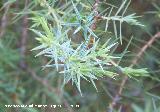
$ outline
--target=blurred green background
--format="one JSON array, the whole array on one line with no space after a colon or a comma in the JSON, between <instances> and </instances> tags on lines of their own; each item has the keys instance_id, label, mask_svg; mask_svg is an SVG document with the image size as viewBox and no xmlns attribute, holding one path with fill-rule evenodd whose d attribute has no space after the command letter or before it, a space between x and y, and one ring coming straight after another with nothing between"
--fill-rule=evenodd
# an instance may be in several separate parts
<instances>
[{"instance_id":1,"label":"blurred green background","mask_svg":"<svg viewBox=\"0 0 160 112\"><path fill-rule=\"evenodd\" d=\"M83 98L79 93L75 87L68 83L62 91L61 86L63 82L63 76L54 69L47 68L43 71L41 66L45 65L48 61L46 58L42 57L35 58L36 52L30 52L31 49L38 45L37 41L35 39L35 35L30 31L28 29L32 24L29 19L31 15L29 14L24 14L25 10L39 9L39 6L34 7L29 3L33 0L1 0L0 3L0 112L71 112L106 112L110 103L115 95L121 82L122 78L115 80L106 77L95 82L97 83L98 93L92 85L85 81L82 81L82 86ZM160 112L160 39L157 38L155 42L146 50L138 62L137 67L140 68L147 68L152 78L138 78L138 80L133 79L129 79L125 87L119 103L120 107L115 107L115 112ZM120 64L129 66L132 60L144 45L156 34L160 31L160 0L132 0L127 13L137 13L137 15L143 16L138 20L146 26L143 28L133 26L123 25L122 31L123 37L123 44L118 47L115 52L118 53L122 53L125 48L130 40L131 36L135 36L134 37L128 49L129 53L125 55ZM5 105L10 104L35 104L62 105L62 108L57 107L56 109L50 108L36 108L38 107L30 108L5 108L4 104ZM116 5L118 7L122 0L107 0L102 2L104 2ZM103 9L107 8L107 5L103 5L99 8ZM88 0L92 3L94 1ZM75 107L77 105L81 107ZM71 107L72 104L74 107Z\"/></svg>"}]
</instances>

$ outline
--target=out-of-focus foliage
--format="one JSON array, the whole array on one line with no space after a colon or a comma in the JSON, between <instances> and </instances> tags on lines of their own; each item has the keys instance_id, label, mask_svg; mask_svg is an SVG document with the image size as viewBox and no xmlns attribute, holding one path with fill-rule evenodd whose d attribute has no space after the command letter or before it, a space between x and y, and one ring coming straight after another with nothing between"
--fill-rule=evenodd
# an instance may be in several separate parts
<instances>
[{"instance_id":1,"label":"out-of-focus foliage","mask_svg":"<svg viewBox=\"0 0 160 112\"><path fill-rule=\"evenodd\" d=\"M53 111L53 108L40 108L36 107L32 108L5 108L4 105L11 104L48 104L57 105L61 104L62 108L57 107L56 110L62 112L60 111L99 112L108 111L109 104L117 92L122 80L125 75L129 76L128 82L124 85L124 89L120 99L118 99L118 104L114 111L117 112L160 112L160 75L160 62L159 58L160 54L160 39L157 39L144 53L136 65L131 68L132 61L141 49L156 33L160 31L160 4L159 0L128 0L120 1L109 0L106 2L105 0L101 0L98 7L98 12L100 13L102 21L98 21L96 30L92 30L93 19L95 15L94 11L92 8L95 2L94 0L77 0L75 1L69 0L3 0L0 3L0 18L1 23L0 30L0 111L5 112L5 111L44 112ZM94 43L90 49L82 49L86 44L87 46L91 37L95 39ZM83 98L69 80L72 80L76 85L79 91L82 92ZM80 108L75 107L76 103L80 105ZM35 50L40 51L37 55ZM94 89L90 83L91 82L95 88ZM62 83L68 83L64 86ZM27 34L25 34L25 30L27 30ZM66 69L63 68L65 64ZM40 55L46 55L44 57ZM73 107L69 105L75 105Z\"/></svg>"}]
</instances>

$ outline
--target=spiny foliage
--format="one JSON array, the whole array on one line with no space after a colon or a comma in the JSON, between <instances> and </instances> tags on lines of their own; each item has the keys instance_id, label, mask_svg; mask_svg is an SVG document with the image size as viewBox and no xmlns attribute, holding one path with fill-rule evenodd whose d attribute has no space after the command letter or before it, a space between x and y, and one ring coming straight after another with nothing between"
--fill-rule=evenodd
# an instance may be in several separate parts
<instances>
[{"instance_id":1,"label":"spiny foliage","mask_svg":"<svg viewBox=\"0 0 160 112\"><path fill-rule=\"evenodd\" d=\"M118 68L122 71L125 75L134 76L140 76L144 74L149 74L145 69L135 69L127 67L124 68L119 66L120 65L113 64L114 60L122 58L114 56L111 52L113 47L119 43L112 42L106 35L106 41L103 45L100 41L100 38L91 27L95 22L94 17L98 15L95 14L95 10L88 10L85 6L90 7L88 4L84 6L84 3L80 1L73 1L73 0L66 2L61 6L56 6L56 1L51 1L41 0L43 1L38 0L35 4L39 4L47 11L40 14L35 12L33 13L34 17L30 18L34 23L31 27L30 31L31 30L39 37L35 38L39 41L40 45L31 50L41 50L36 56L44 55L52 60L44 67L56 67L58 72L60 67L60 73L64 73L64 84L65 84L72 80L72 84L76 85L80 93L81 93L80 83L82 78L86 80L91 82L96 89L94 81L101 77L106 76L113 78L119 74L111 68L113 67ZM99 15L102 21L106 22L106 27L103 31L108 32L109 21L112 21L114 26L114 33L116 37L118 37L117 32L117 27L115 23L116 21L120 21L120 35L119 37L122 44L121 23L126 22L132 25L136 25L143 26L135 19L138 17L133 14L125 16L124 15L128 7L130 2L129 3L125 0L117 11L115 15L111 16L112 11L114 7L112 6L109 7L110 11L109 11L107 16L103 13ZM81 40L78 44L72 40L77 39L82 37L82 42ZM94 41L93 45L89 46L91 37ZM117 15L122 11L122 16ZM96 27L100 28L99 26ZM121 10L124 9L124 11Z\"/></svg>"}]
</instances>

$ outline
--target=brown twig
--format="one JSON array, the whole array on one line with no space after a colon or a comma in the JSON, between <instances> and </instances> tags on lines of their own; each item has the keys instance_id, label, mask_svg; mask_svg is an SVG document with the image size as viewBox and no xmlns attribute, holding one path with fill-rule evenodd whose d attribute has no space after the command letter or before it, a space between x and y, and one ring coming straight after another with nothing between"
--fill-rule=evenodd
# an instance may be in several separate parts
<instances>
[{"instance_id":1,"label":"brown twig","mask_svg":"<svg viewBox=\"0 0 160 112\"><path fill-rule=\"evenodd\" d=\"M53 92L56 92L56 90L49 85L47 80L43 79L36 74L31 68L27 67L27 71L32 77L34 79L39 82Z\"/></svg>"},{"instance_id":2,"label":"brown twig","mask_svg":"<svg viewBox=\"0 0 160 112\"><path fill-rule=\"evenodd\" d=\"M138 61L142 56L147 49L154 43L156 39L160 38L160 32L157 33L157 34L152 37L151 38L141 49L133 60L132 63L132 65L130 66L136 65Z\"/></svg>"},{"instance_id":3,"label":"brown twig","mask_svg":"<svg viewBox=\"0 0 160 112\"><path fill-rule=\"evenodd\" d=\"M59 94L59 90L58 92L56 88L55 90L48 82L48 80L42 78L37 75L31 68L27 67L27 70L26 70L32 77L34 79L40 83L45 87L49 89L48 90L54 93L57 93L57 97ZM74 112L74 111L71 107L67 100L65 98L61 99L64 101L62 101L67 108L69 112Z\"/></svg>"},{"instance_id":4,"label":"brown twig","mask_svg":"<svg viewBox=\"0 0 160 112\"><path fill-rule=\"evenodd\" d=\"M93 11L95 14L94 19L93 17L94 21L90 27L92 30L96 30L96 25L99 19L98 4L99 6L100 1L99 0L95 0L95 2L93 6ZM95 38L91 37L90 38L89 43L87 47L87 48L91 48L93 45L95 41Z\"/></svg>"},{"instance_id":5,"label":"brown twig","mask_svg":"<svg viewBox=\"0 0 160 112\"><path fill-rule=\"evenodd\" d=\"M27 30L28 26L28 15L25 15L23 18L23 25L21 38L20 49L21 60L20 61L20 67L24 69L26 68L26 62L24 60L26 52L26 48L28 36L28 28ZM29 1L27 0L25 0L25 9L27 6Z\"/></svg>"},{"instance_id":6,"label":"brown twig","mask_svg":"<svg viewBox=\"0 0 160 112\"><path fill-rule=\"evenodd\" d=\"M99 15L98 10L98 6L100 1L98 0L96 0L94 6L93 4L93 9L95 14L94 18L94 22L91 26L91 29L94 30L96 29L96 25L98 21Z\"/></svg>"},{"instance_id":7,"label":"brown twig","mask_svg":"<svg viewBox=\"0 0 160 112\"><path fill-rule=\"evenodd\" d=\"M10 7L10 4L8 4L4 9L4 13L2 17L1 22L0 34L0 38L3 37L4 33L5 35L5 30L8 23L8 16L7 18L8 11Z\"/></svg>"},{"instance_id":8,"label":"brown twig","mask_svg":"<svg viewBox=\"0 0 160 112\"><path fill-rule=\"evenodd\" d=\"M151 38L140 50L134 58L130 66L131 67L132 67L137 64L140 59L146 50L154 43L156 39L160 38L160 32L157 33L152 37ZM117 93L113 99L109 106L109 112L112 112L114 107L116 106L119 100L122 93L124 87L128 79L128 77L126 74L122 81L120 85L119 89Z\"/></svg>"}]
</instances>

